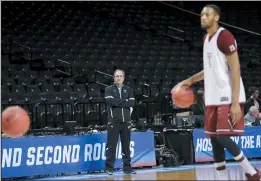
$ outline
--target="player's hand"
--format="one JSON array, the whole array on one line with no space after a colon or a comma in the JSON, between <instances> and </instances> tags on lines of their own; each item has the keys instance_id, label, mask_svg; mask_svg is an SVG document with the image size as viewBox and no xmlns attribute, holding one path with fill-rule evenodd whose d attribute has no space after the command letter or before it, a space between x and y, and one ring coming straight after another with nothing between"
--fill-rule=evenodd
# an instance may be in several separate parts
<instances>
[{"instance_id":1,"label":"player's hand","mask_svg":"<svg viewBox=\"0 0 261 181\"><path fill-rule=\"evenodd\" d=\"M188 87L193 84L193 83L191 79L187 79L179 83L173 88L172 87L171 94L173 92L176 87L187 86Z\"/></svg>"},{"instance_id":2,"label":"player's hand","mask_svg":"<svg viewBox=\"0 0 261 181\"><path fill-rule=\"evenodd\" d=\"M230 114L231 118L233 123L235 123L241 119L242 115L241 108L239 103L235 103L237 104L233 104L231 105Z\"/></svg>"}]
</instances>

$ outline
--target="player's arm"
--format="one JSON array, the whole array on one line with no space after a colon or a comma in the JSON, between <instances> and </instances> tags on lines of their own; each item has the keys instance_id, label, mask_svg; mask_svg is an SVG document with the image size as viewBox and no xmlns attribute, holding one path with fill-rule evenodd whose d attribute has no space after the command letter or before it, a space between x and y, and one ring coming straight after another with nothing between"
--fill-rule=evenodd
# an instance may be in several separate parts
<instances>
[{"instance_id":1,"label":"player's arm","mask_svg":"<svg viewBox=\"0 0 261 181\"><path fill-rule=\"evenodd\" d=\"M200 81L204 79L204 70L201 71L194 75L189 78L191 83L192 84Z\"/></svg>"},{"instance_id":2,"label":"player's arm","mask_svg":"<svg viewBox=\"0 0 261 181\"><path fill-rule=\"evenodd\" d=\"M198 82L204 79L204 70L201 71L196 74L192 76L183 82L186 82L190 85L194 83ZM203 44L204 44L207 34L203 37Z\"/></svg>"},{"instance_id":3,"label":"player's arm","mask_svg":"<svg viewBox=\"0 0 261 181\"><path fill-rule=\"evenodd\" d=\"M202 70L202 71L192 76L187 79L184 80L177 85L178 86L184 86L182 85L188 86L192 85L192 84L200 81L204 79L204 70Z\"/></svg>"},{"instance_id":4,"label":"player's arm","mask_svg":"<svg viewBox=\"0 0 261 181\"><path fill-rule=\"evenodd\" d=\"M238 104L239 102L240 84L240 67L238 55L237 51L236 51L231 54L226 56L227 57L228 65L231 71L232 81L232 103L234 103Z\"/></svg>"},{"instance_id":5,"label":"player's arm","mask_svg":"<svg viewBox=\"0 0 261 181\"><path fill-rule=\"evenodd\" d=\"M200 81L204 79L204 70L202 70L202 71L188 78L189 79L184 80L176 85L171 91L171 94L175 89L176 87L183 86L188 86L192 85L192 84Z\"/></svg>"},{"instance_id":6,"label":"player's arm","mask_svg":"<svg viewBox=\"0 0 261 181\"><path fill-rule=\"evenodd\" d=\"M184 85L188 86L192 85L192 84L200 81L204 79L204 70L201 71L185 80L184 80L177 85L178 86L182 86ZM206 36L208 35L206 34L203 38L203 44L204 44ZM173 88L172 91L174 90Z\"/></svg>"},{"instance_id":7,"label":"player's arm","mask_svg":"<svg viewBox=\"0 0 261 181\"><path fill-rule=\"evenodd\" d=\"M228 66L231 71L232 77L232 103L238 104L239 102L240 82L240 67L238 54L237 49L236 42L233 35L229 32L229 31L225 30L221 32L219 37L218 38L217 42L219 50L226 55Z\"/></svg>"},{"instance_id":8,"label":"player's arm","mask_svg":"<svg viewBox=\"0 0 261 181\"><path fill-rule=\"evenodd\" d=\"M237 51L234 52L226 56L227 58L228 65L231 71L232 87L232 104L230 112L231 113L232 121L233 122L235 123L236 121L240 120L242 116L241 109L239 105L239 101L240 85L240 67L238 55Z\"/></svg>"}]
</instances>

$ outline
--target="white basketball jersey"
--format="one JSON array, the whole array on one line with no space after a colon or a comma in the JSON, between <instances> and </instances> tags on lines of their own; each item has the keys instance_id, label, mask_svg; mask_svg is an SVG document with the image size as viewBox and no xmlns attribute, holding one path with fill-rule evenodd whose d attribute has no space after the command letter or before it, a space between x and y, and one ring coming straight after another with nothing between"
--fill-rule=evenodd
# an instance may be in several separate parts
<instances>
[{"instance_id":1,"label":"white basketball jersey","mask_svg":"<svg viewBox=\"0 0 261 181\"><path fill-rule=\"evenodd\" d=\"M218 47L217 42L219 35L224 29L221 26L213 36L209 42L209 35L206 36L204 43L203 55L204 67L204 75L205 97L205 106L218 105L224 105L232 103L232 81L231 72L228 65L226 55L220 51ZM240 87L239 102L242 103L246 101L245 94L244 85L240 76Z\"/></svg>"}]
</instances>

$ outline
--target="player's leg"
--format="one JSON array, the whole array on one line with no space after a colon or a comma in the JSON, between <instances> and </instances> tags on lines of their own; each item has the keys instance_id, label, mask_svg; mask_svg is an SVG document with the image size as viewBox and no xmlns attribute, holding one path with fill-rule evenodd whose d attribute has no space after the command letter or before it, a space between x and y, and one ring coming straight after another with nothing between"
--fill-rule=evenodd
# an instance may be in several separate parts
<instances>
[{"instance_id":1,"label":"player's leg","mask_svg":"<svg viewBox=\"0 0 261 181\"><path fill-rule=\"evenodd\" d=\"M240 163L240 164L244 170L248 179L260 180L260 174L250 163L236 143L230 138L230 136L243 135L244 131L244 118L243 113L244 109L243 106L241 107L242 113L242 118L235 124L232 123L229 115L230 111L230 106L219 106L218 111L218 116L217 114L218 119L217 126L217 139L220 144L229 151L236 161Z\"/></svg>"},{"instance_id":2,"label":"player's leg","mask_svg":"<svg viewBox=\"0 0 261 181\"><path fill-rule=\"evenodd\" d=\"M210 136L208 137L215 136L216 136L216 132L217 118L217 107L213 107L215 106L211 107L206 107L205 116L204 131L205 135Z\"/></svg>"},{"instance_id":3,"label":"player's leg","mask_svg":"<svg viewBox=\"0 0 261 181\"><path fill-rule=\"evenodd\" d=\"M249 160L245 157L243 153L237 145L230 137L231 136L225 135L218 135L217 137L218 141L223 147L227 149L234 158L241 166L247 175L248 179L250 177L258 178L257 180L261 179L260 178L260 173L250 164Z\"/></svg>"},{"instance_id":4,"label":"player's leg","mask_svg":"<svg viewBox=\"0 0 261 181\"><path fill-rule=\"evenodd\" d=\"M225 154L223 146L217 141L216 134L217 116L217 107L208 107L206 108L205 119L205 134L208 136L210 136L212 146L212 150L216 169L219 180L228 180L228 175L225 164Z\"/></svg>"},{"instance_id":5,"label":"player's leg","mask_svg":"<svg viewBox=\"0 0 261 181\"><path fill-rule=\"evenodd\" d=\"M213 136L209 139L211 139L211 141L213 153L214 158L215 166L219 180L229 180L228 175L228 173L226 167L225 152L224 148L218 141L216 136Z\"/></svg>"}]
</instances>

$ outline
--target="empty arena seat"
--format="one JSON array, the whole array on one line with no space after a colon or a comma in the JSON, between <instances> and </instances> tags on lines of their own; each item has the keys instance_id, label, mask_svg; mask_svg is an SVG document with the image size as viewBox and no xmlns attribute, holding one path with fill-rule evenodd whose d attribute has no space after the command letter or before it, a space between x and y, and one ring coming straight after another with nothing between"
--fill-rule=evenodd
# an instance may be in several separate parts
<instances>
[{"instance_id":1,"label":"empty arena seat","mask_svg":"<svg viewBox=\"0 0 261 181\"><path fill-rule=\"evenodd\" d=\"M49 93L53 92L56 92L57 91L56 87L52 84L41 84L40 87L43 93L44 92L51 92Z\"/></svg>"},{"instance_id":2,"label":"empty arena seat","mask_svg":"<svg viewBox=\"0 0 261 181\"><path fill-rule=\"evenodd\" d=\"M25 85L12 85L11 92L14 93L25 93L26 91Z\"/></svg>"},{"instance_id":3,"label":"empty arena seat","mask_svg":"<svg viewBox=\"0 0 261 181\"><path fill-rule=\"evenodd\" d=\"M59 87L59 91L62 92L72 92L72 88L71 85L65 84L61 84L57 87Z\"/></svg>"},{"instance_id":4,"label":"empty arena seat","mask_svg":"<svg viewBox=\"0 0 261 181\"><path fill-rule=\"evenodd\" d=\"M40 93L41 91L40 87L38 86L40 85L27 85L26 90L28 93Z\"/></svg>"},{"instance_id":5,"label":"empty arena seat","mask_svg":"<svg viewBox=\"0 0 261 181\"><path fill-rule=\"evenodd\" d=\"M88 111L87 115L86 120L85 119L83 125L84 127L91 126L100 125L99 118L99 112L98 112L94 110L89 110L91 111Z\"/></svg>"}]
</instances>

